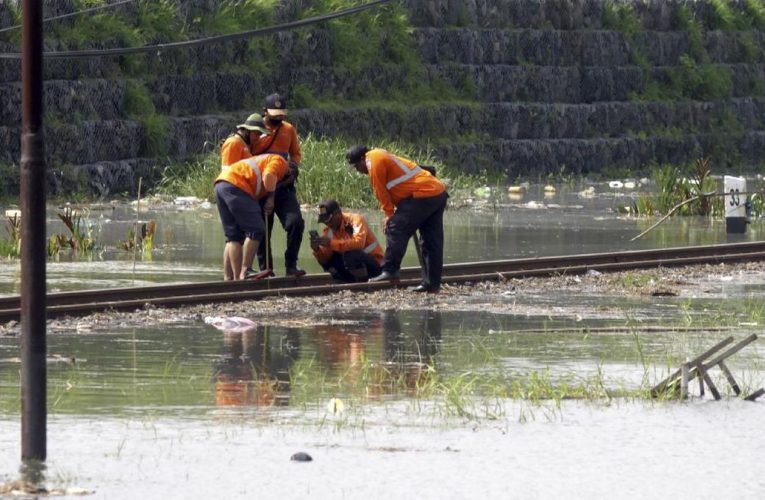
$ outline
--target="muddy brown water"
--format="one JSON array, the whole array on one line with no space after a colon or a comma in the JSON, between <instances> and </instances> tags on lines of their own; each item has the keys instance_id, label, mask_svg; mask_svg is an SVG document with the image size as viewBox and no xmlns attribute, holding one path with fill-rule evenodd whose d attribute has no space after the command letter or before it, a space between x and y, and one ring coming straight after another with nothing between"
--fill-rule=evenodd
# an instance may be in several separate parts
<instances>
[{"instance_id":1,"label":"muddy brown water","mask_svg":"<svg viewBox=\"0 0 765 500\"><path fill-rule=\"evenodd\" d=\"M75 320L48 336L48 460L43 482L47 488L72 495L89 491L94 498L246 498L256 496L334 498L507 498L658 498L760 498L765 482L757 472L763 457L758 435L765 412L763 402L748 403L727 394L721 402L695 397L686 402L648 401L638 397L599 397L582 400L512 399L512 384L536 376L540 386L581 385L632 394L657 382L678 364L728 335L739 337L762 331L765 272L758 270L700 272L670 296L614 293L594 277L583 289L574 279L536 290L534 280L476 291L455 288L443 297L406 304L406 294L373 295L371 301L332 298L323 306L316 300L275 320L267 300L217 310L255 320L256 327L242 332L220 331L203 320L217 308L176 312L152 310L106 322ZM602 251L631 248L626 241L647 226L605 211L611 200L597 200L585 207L573 193L564 208L509 205L494 212L462 210L448 213L449 261ZM221 239L217 220L194 209L165 215L174 224L172 246L158 240L153 262L136 263L138 282L216 279ZM0 484L19 479L20 453L18 336L0 337ZM79 283L128 284L134 276L126 261L103 261L52 264L51 281L63 289ZM664 227L639 245L675 245L727 241L723 229L704 220L683 220ZM765 347L761 339L730 360L733 375L749 390L763 386ZM307 464L289 460L299 450L315 459ZM682 271L669 281L682 282ZM756 238L759 227L745 237Z\"/></svg>"}]
</instances>

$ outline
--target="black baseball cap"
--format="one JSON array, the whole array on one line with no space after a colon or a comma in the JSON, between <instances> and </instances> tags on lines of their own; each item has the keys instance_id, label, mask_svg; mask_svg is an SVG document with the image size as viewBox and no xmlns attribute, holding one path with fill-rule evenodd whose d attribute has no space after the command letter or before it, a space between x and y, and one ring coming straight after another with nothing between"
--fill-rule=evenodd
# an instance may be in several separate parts
<instances>
[{"instance_id":1,"label":"black baseball cap","mask_svg":"<svg viewBox=\"0 0 765 500\"><path fill-rule=\"evenodd\" d=\"M369 150L365 145L360 144L356 144L349 148L346 154L346 158L349 164L354 165L360 161L361 159Z\"/></svg>"},{"instance_id":2,"label":"black baseball cap","mask_svg":"<svg viewBox=\"0 0 765 500\"><path fill-rule=\"evenodd\" d=\"M319 210L318 223L326 223L336 211L340 208L338 202L334 200L330 199L331 200L326 200L319 204Z\"/></svg>"},{"instance_id":3,"label":"black baseball cap","mask_svg":"<svg viewBox=\"0 0 765 500\"><path fill-rule=\"evenodd\" d=\"M267 96L265 102L265 107L269 115L274 116L282 115L286 115L287 111L287 102L285 98L278 93L274 93Z\"/></svg>"}]
</instances>

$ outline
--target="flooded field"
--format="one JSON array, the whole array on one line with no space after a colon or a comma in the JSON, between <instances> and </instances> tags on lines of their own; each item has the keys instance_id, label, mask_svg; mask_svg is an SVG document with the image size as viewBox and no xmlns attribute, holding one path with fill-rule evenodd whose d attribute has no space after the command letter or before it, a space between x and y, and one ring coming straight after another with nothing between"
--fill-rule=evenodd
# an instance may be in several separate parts
<instances>
[{"instance_id":1,"label":"flooded field","mask_svg":"<svg viewBox=\"0 0 765 500\"><path fill-rule=\"evenodd\" d=\"M731 334L736 340L761 331L765 309L765 270L720 267L690 274L626 273L605 288L597 276L561 278L550 287L535 279L475 290L456 288L411 303L404 292L384 291L368 296L330 296L309 301L285 298L177 311L150 310L99 320L85 318L54 324L48 339L48 459L41 483L53 493L101 498L360 498L744 498L761 498L765 480L757 472L764 456L758 436L765 413L763 400L752 403L734 397L720 370L710 372L724 399L699 398L695 382L687 402L647 398L649 389L685 361ZM673 219L637 242L628 241L651 224L619 216L610 209L624 197L581 198L574 190L547 201L541 193L487 208L451 210L447 217L447 262L726 242L724 223L700 219ZM159 221L153 260L133 262L113 249L91 262L51 263L51 285L59 289L218 279L222 236L215 211L196 208L140 214ZM19 338L11 331L0 339L0 487L20 478ZM765 385L765 343L760 339L730 359L728 366L746 394ZM121 206L109 215L119 223L103 224L103 241L119 241L136 214ZM229 322L223 330L213 327L211 315L233 316L232 311L255 324ZM13 264L2 265L4 293L14 293ZM655 280L673 292L655 296L645 284ZM314 457L308 464L289 459L298 451ZM758 222L743 239L756 240L763 229ZM316 272L306 252L300 263ZM316 227L310 212L307 227Z\"/></svg>"},{"instance_id":2,"label":"flooded field","mask_svg":"<svg viewBox=\"0 0 765 500\"><path fill-rule=\"evenodd\" d=\"M505 192L495 192L490 198L477 198L459 203L445 214L445 263L642 249L743 241L759 241L765 234L765 222L753 221L745 235L726 235L724 220L714 220L704 217L673 217L637 241L629 241L656 221L620 215L618 209L632 204L638 195L636 191L612 190L606 185L598 185L595 195L584 195L580 188L561 186L555 194L544 193L540 185L511 200ZM178 204L150 205L144 201L138 214L135 204L91 208L85 218L92 228L93 239L99 242L99 249L88 259L73 259L64 254L47 264L49 291L89 288L104 288L159 283L219 280L224 239L216 208L207 204ZM151 220L157 221L152 253L145 256L117 248L127 240L130 229ZM18 293L20 265L17 261L0 261L0 296ZM283 274L284 233L277 221L273 237L275 271ZM298 263L311 273L322 271L311 255L309 245L304 240ZM61 210L50 209L48 224L50 234L67 232L55 213ZM365 211L373 230L381 237L381 211ZM314 207L308 207L304 213L306 229L319 228ZM403 266L417 266L416 255L412 249L404 259Z\"/></svg>"}]
</instances>

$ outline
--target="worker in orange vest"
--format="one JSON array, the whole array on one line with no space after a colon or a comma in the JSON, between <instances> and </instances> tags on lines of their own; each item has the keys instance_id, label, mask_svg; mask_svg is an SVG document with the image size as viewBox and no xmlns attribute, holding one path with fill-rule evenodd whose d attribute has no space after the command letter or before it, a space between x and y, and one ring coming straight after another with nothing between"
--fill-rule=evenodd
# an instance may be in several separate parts
<instances>
[{"instance_id":1,"label":"worker in orange vest","mask_svg":"<svg viewBox=\"0 0 765 500\"><path fill-rule=\"evenodd\" d=\"M337 280L350 283L360 281L365 281L380 274L384 256L383 250L363 215L352 213L343 213L336 200L326 200L319 205L319 213L318 222L325 224L322 236L318 236L315 231L311 233L310 245L319 264Z\"/></svg>"},{"instance_id":2,"label":"worker in orange vest","mask_svg":"<svg viewBox=\"0 0 765 500\"><path fill-rule=\"evenodd\" d=\"M422 251L422 283L413 289L417 292L438 293L440 289L443 261L444 234L443 229L443 214L446 207L448 196L445 185L427 170L409 159L397 156L382 149L370 149L363 145L353 145L347 152L346 159L358 172L369 176L371 185L384 213L384 232L387 238L385 256L381 274L370 281L398 280L400 267L409 239L419 230L419 241Z\"/></svg>"},{"instance_id":3,"label":"worker in orange vest","mask_svg":"<svg viewBox=\"0 0 765 500\"><path fill-rule=\"evenodd\" d=\"M240 160L248 158L252 156L251 145L257 145L261 135L268 136L268 132L263 118L260 114L254 113L249 116L244 123L238 125L236 132L227 137L221 147L221 169L226 168Z\"/></svg>"},{"instance_id":4,"label":"worker in orange vest","mask_svg":"<svg viewBox=\"0 0 765 500\"><path fill-rule=\"evenodd\" d=\"M238 125L237 130L226 139L221 146L221 170L225 170L238 161L252 157L251 146L256 145L261 135L267 137L268 131L265 126L263 118L260 114L254 113L247 118L244 123ZM228 253L229 246L224 246L224 270L231 268L230 259Z\"/></svg>"},{"instance_id":5,"label":"worker in orange vest","mask_svg":"<svg viewBox=\"0 0 765 500\"><path fill-rule=\"evenodd\" d=\"M287 276L302 276L306 273L296 265L305 225L297 198L295 184L301 159L301 152L296 128L284 119L287 112L287 102L280 94L272 94L266 97L264 111L265 124L269 132L268 136L261 137L254 151L255 154L277 154L289 161L290 175L280 182L275 195L275 213L287 235L287 244L284 256ZM273 213L266 218L269 239L258 249L258 259L261 269L273 269L270 239L274 222Z\"/></svg>"},{"instance_id":6,"label":"worker in orange vest","mask_svg":"<svg viewBox=\"0 0 765 500\"><path fill-rule=\"evenodd\" d=\"M260 279L269 275L270 269L257 273L251 267L260 242L264 238L265 230L262 211L272 213L274 205L274 193L278 182L286 176L289 169L286 160L278 155L261 155L236 162L222 171L215 181L215 190L218 208L226 239L226 248L224 252L224 280L245 279Z\"/></svg>"}]
</instances>

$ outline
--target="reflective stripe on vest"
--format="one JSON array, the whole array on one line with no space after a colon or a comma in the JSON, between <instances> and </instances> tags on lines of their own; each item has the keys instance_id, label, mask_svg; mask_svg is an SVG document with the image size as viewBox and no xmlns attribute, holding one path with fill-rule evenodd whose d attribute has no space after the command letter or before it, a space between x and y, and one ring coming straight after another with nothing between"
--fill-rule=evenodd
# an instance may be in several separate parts
<instances>
[{"instance_id":1,"label":"reflective stripe on vest","mask_svg":"<svg viewBox=\"0 0 765 500\"><path fill-rule=\"evenodd\" d=\"M396 157L393 155L388 155L399 167L402 171L403 175L397 178L390 181L386 184L386 188L389 190L397 185L406 181L410 179L415 176L423 170L418 166L413 167L415 168L410 169Z\"/></svg>"},{"instance_id":2,"label":"reflective stripe on vest","mask_svg":"<svg viewBox=\"0 0 765 500\"><path fill-rule=\"evenodd\" d=\"M375 241L376 242L372 243L366 247L362 250L364 253L369 254L373 251L378 247L379 247L379 242ZM333 240L334 236L333 230L328 228L328 236Z\"/></svg>"},{"instance_id":3,"label":"reflective stripe on vest","mask_svg":"<svg viewBox=\"0 0 765 500\"><path fill-rule=\"evenodd\" d=\"M257 155L259 156L249 158L243 161L249 165L255 174L257 181L257 186L256 190L255 197L258 198L260 194L262 186L262 174L258 166L260 162L266 155Z\"/></svg>"},{"instance_id":4,"label":"reflective stripe on vest","mask_svg":"<svg viewBox=\"0 0 765 500\"><path fill-rule=\"evenodd\" d=\"M363 249L364 253L369 254L373 251L378 247L379 247L379 244L376 240L375 242L369 245Z\"/></svg>"}]
</instances>

